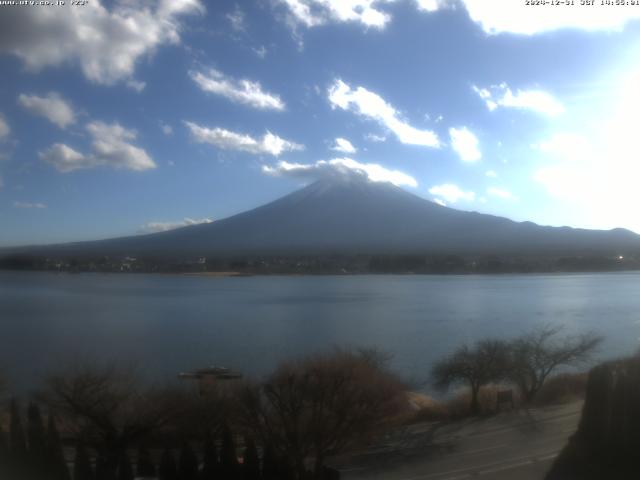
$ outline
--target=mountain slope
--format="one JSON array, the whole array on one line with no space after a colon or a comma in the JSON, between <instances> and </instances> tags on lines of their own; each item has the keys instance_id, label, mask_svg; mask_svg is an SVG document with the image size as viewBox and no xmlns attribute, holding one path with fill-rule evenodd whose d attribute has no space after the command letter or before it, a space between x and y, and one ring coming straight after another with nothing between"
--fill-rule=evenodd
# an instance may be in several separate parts
<instances>
[{"instance_id":1,"label":"mountain slope","mask_svg":"<svg viewBox=\"0 0 640 480\"><path fill-rule=\"evenodd\" d=\"M401 253L514 254L619 254L640 250L640 236L623 229L604 231L539 226L530 222L519 223L500 217L451 209L423 199L390 184L345 178L318 181L304 188L261 207L212 223L186 227L167 232L145 235L30 249L51 255L72 252L77 255L116 255L201 256L251 254Z\"/></svg>"}]
</instances>

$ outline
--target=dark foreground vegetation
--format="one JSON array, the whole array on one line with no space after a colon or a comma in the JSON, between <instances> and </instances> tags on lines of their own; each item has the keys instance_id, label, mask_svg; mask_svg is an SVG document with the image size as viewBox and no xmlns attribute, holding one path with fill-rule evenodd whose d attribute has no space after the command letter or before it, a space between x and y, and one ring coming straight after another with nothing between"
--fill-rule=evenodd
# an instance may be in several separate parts
<instances>
[{"instance_id":1,"label":"dark foreground vegetation","mask_svg":"<svg viewBox=\"0 0 640 480\"><path fill-rule=\"evenodd\" d=\"M3 427L9 434L0 433L0 478L16 480L68 480L72 472L74 480L132 480L135 475L163 480L264 479L338 479L340 474L326 465L326 458L365 441L386 425L405 408L405 385L386 369L382 357L374 351L337 350L331 354L313 356L304 360L283 364L262 383L234 381L187 387L183 386L147 387L138 382L130 370L111 367L82 366L48 376L43 390L34 395L25 413L17 401L13 399ZM42 413L43 409L48 413L46 423Z\"/></svg>"},{"instance_id":2,"label":"dark foreground vegetation","mask_svg":"<svg viewBox=\"0 0 640 480\"><path fill-rule=\"evenodd\" d=\"M27 254L0 255L0 269L35 271L80 272L189 273L224 272L233 272L251 275L286 274L380 274L389 273L404 274L408 273L423 274L467 274L579 272L617 271L640 270L640 256L623 256L613 253L609 255L600 254L573 256L560 255L528 256L502 254L498 255L465 256L441 254L433 255L322 255L252 256L179 258L153 257L108 257L69 256L51 257L34 256Z\"/></svg>"},{"instance_id":3,"label":"dark foreground vegetation","mask_svg":"<svg viewBox=\"0 0 640 480\"><path fill-rule=\"evenodd\" d=\"M282 364L263 381L192 379L176 385L150 386L140 382L131 369L92 364L76 365L47 376L41 388L21 402L13 398L0 418L0 479L22 480L132 480L138 477L165 480L267 480L338 479L340 473L330 467L332 457L369 444L375 437L409 421L440 421L497 410L496 400L509 391L510 407L557 401L584 390L584 375L562 373L554 376L560 368L584 363L602 339L596 335L564 336L558 328L545 326L510 341L487 339L461 347L433 367L432 380L440 389L460 384L466 390L444 404L434 404L417 413L410 406L413 393L408 392L408 386L388 369L389 356L374 349L338 350ZM608 388L621 375L609 373L591 373L588 390L592 396L585 407L585 418L616 408L631 409L623 395L637 387L625 382L611 399L593 398L594 382L606 383ZM601 435L581 426L592 435Z\"/></svg>"},{"instance_id":4,"label":"dark foreground vegetation","mask_svg":"<svg viewBox=\"0 0 640 480\"><path fill-rule=\"evenodd\" d=\"M640 478L640 457L637 453L640 449L640 354L631 358L605 363L594 368L590 371L587 384L585 402L578 430L570 439L569 443L561 453L547 476L547 480L623 480Z\"/></svg>"}]
</instances>

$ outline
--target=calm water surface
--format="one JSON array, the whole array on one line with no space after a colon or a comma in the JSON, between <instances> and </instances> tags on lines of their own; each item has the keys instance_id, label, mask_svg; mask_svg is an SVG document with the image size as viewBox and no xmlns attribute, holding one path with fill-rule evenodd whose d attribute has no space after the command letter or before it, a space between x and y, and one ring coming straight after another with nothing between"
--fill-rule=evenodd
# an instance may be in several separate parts
<instances>
[{"instance_id":1,"label":"calm water surface","mask_svg":"<svg viewBox=\"0 0 640 480\"><path fill-rule=\"evenodd\" d=\"M157 379L172 378L180 371L215 364L236 368L250 375L263 375L281 360L338 345L379 346L395 354L394 369L416 381L424 380L432 362L463 342L489 336L509 337L523 332L542 322L565 324L568 333L594 329L607 336L601 356L608 357L632 352L638 347L640 334L640 273L476 276L339 276L215 278L191 276L115 274L65 274L0 272L0 367L16 389L32 388L41 376L65 362L91 357L136 363L142 372Z\"/></svg>"}]
</instances>

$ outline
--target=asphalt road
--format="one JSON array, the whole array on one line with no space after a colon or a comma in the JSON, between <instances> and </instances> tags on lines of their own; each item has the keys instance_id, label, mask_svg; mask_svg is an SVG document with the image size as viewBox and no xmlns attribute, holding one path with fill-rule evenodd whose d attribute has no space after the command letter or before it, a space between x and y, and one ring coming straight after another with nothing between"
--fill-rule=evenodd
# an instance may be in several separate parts
<instances>
[{"instance_id":1,"label":"asphalt road","mask_svg":"<svg viewBox=\"0 0 640 480\"><path fill-rule=\"evenodd\" d=\"M378 445L351 457L342 459L338 465L345 480L459 480L477 478L484 480L542 480L558 453L565 445L570 435L575 432L580 416L582 402L576 402L568 405L507 412L488 418L462 421L444 425L420 424L404 428L387 437Z\"/></svg>"}]
</instances>

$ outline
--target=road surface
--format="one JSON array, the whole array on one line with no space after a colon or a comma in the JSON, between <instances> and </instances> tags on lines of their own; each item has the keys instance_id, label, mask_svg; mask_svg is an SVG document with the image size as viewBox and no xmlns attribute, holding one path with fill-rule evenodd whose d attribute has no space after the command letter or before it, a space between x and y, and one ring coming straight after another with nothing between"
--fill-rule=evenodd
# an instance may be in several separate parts
<instances>
[{"instance_id":1,"label":"road surface","mask_svg":"<svg viewBox=\"0 0 640 480\"><path fill-rule=\"evenodd\" d=\"M505 412L489 418L465 420L444 425L430 424L420 424L406 427L385 438L380 444L350 457L341 459L336 466L340 469L344 480L461 480L469 479L494 480L542 480L561 449L565 446L569 436L575 432L580 417L582 401L566 405Z\"/></svg>"}]
</instances>

